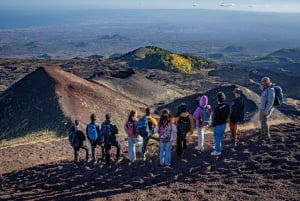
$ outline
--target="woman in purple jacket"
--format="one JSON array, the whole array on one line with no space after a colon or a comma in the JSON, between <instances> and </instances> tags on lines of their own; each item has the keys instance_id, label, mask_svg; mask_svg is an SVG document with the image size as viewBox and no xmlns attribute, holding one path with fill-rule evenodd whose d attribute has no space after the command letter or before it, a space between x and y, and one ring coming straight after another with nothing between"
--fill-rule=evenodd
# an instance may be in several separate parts
<instances>
[{"instance_id":1,"label":"woman in purple jacket","mask_svg":"<svg viewBox=\"0 0 300 201\"><path fill-rule=\"evenodd\" d=\"M193 117L196 122L196 127L198 131L198 146L195 147L196 150L203 151L204 149L204 145L203 147L204 141L204 129L210 126L212 113L212 109L210 105L208 105L208 98L206 95L202 95L199 101L199 105L193 114Z\"/></svg>"}]
</instances>

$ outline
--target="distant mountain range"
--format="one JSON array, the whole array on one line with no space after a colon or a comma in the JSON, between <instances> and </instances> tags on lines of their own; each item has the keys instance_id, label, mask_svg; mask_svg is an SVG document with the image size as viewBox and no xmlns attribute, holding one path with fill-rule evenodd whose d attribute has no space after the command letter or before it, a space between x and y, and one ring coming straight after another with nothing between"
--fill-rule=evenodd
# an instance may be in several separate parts
<instances>
[{"instance_id":1,"label":"distant mountain range","mask_svg":"<svg viewBox=\"0 0 300 201\"><path fill-rule=\"evenodd\" d=\"M223 65L229 64L235 66L253 67L266 68L281 68L281 69L293 72L300 72L300 48L294 48L290 49L284 48L285 49L280 49L265 56L257 57L259 56L249 54L249 52L246 47L240 46L236 46L232 45L219 50L215 52L205 54L201 54L206 58L217 62Z\"/></svg>"},{"instance_id":2,"label":"distant mountain range","mask_svg":"<svg viewBox=\"0 0 300 201\"><path fill-rule=\"evenodd\" d=\"M268 55L270 57L281 58L285 58L289 61L296 63L300 63L300 48L295 48L297 49L281 49Z\"/></svg>"},{"instance_id":3,"label":"distant mountain range","mask_svg":"<svg viewBox=\"0 0 300 201\"><path fill-rule=\"evenodd\" d=\"M129 38L121 35L119 34L115 34L111 35L101 35L96 38L99 40L129 40Z\"/></svg>"},{"instance_id":4,"label":"distant mountain range","mask_svg":"<svg viewBox=\"0 0 300 201\"><path fill-rule=\"evenodd\" d=\"M264 57L257 58L253 59L249 59L245 61L243 61L240 63L252 66L269 67L279 67L286 70L296 72L300 72L300 48L297 48L293 49L281 49L270 54Z\"/></svg>"}]
</instances>

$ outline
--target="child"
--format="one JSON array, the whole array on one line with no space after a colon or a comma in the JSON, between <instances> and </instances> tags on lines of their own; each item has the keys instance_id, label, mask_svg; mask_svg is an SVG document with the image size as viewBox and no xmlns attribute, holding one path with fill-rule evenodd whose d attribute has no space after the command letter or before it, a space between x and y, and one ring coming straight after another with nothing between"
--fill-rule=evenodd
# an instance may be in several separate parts
<instances>
[{"instance_id":1,"label":"child","mask_svg":"<svg viewBox=\"0 0 300 201\"><path fill-rule=\"evenodd\" d=\"M231 137L232 143L231 141L231 146L237 146L238 136L238 123L244 120L244 100L241 96L241 90L238 88L233 89L234 99L231 106L231 111L229 119L230 119L229 124L231 132Z\"/></svg>"},{"instance_id":2,"label":"child","mask_svg":"<svg viewBox=\"0 0 300 201\"><path fill-rule=\"evenodd\" d=\"M132 163L133 162L136 160L136 153L135 146L136 142L139 146L139 149L143 148L142 147L142 137L138 135L137 130L137 114L135 110L131 110L125 125L124 127L128 137L128 151L129 159Z\"/></svg>"},{"instance_id":3,"label":"child","mask_svg":"<svg viewBox=\"0 0 300 201\"><path fill-rule=\"evenodd\" d=\"M74 160L75 164L79 165L79 155L78 155L80 148L85 150L86 152L86 161L89 161L90 154L90 150L86 143L86 139L84 134L79 128L79 121L77 120L75 120L75 125L74 125L70 128L69 137L69 141L74 151Z\"/></svg>"},{"instance_id":4,"label":"child","mask_svg":"<svg viewBox=\"0 0 300 201\"><path fill-rule=\"evenodd\" d=\"M117 140L116 135L118 134L118 130L116 126L116 125L111 124L111 116L108 112L105 116L105 120L101 125L101 135L102 135L104 139L104 143L106 158L106 163L109 168L111 167L111 158L110 154L111 146L115 146L117 148L116 161L119 162L123 159L122 158L120 155L121 149L121 145Z\"/></svg>"},{"instance_id":5,"label":"child","mask_svg":"<svg viewBox=\"0 0 300 201\"><path fill-rule=\"evenodd\" d=\"M100 135L100 130L98 125L96 122L96 116L93 112L93 114L91 114L90 119L91 120L90 124L87 125L86 129L86 133L91 145L92 153L92 158L94 163L97 163L96 150L97 145L101 146L102 154L102 158L104 158L104 149L102 137Z\"/></svg>"},{"instance_id":6,"label":"child","mask_svg":"<svg viewBox=\"0 0 300 201\"><path fill-rule=\"evenodd\" d=\"M193 116L194 120L196 121L196 125L198 132L198 146L195 147L196 150L203 151L204 149L204 130L209 127L211 122L210 122L212 114L212 109L210 105L208 105L208 98L206 95L202 95L199 101L199 107L194 111Z\"/></svg>"},{"instance_id":7,"label":"child","mask_svg":"<svg viewBox=\"0 0 300 201\"><path fill-rule=\"evenodd\" d=\"M176 137L177 133L177 129L175 124L171 122L171 116L169 110L165 109L163 109L157 126L155 126L154 131L155 133L158 132L160 140L160 147L159 151L160 165L163 166L163 165L170 166L171 164L171 153L172 143L173 141Z\"/></svg>"},{"instance_id":8,"label":"child","mask_svg":"<svg viewBox=\"0 0 300 201\"><path fill-rule=\"evenodd\" d=\"M151 116L152 115L152 111L150 107L147 107L145 111L145 115L140 118L139 121L140 123L140 120L145 119L147 122L147 128L146 128L148 132L147 136L142 136L143 143L142 148L142 160L145 161L146 159L147 149L147 145L148 143L150 138L157 140L154 136L153 138L154 131L154 127L158 124L157 123L156 119Z\"/></svg>"},{"instance_id":9,"label":"child","mask_svg":"<svg viewBox=\"0 0 300 201\"><path fill-rule=\"evenodd\" d=\"M192 135L194 130L194 121L192 116L187 110L187 105L184 103L182 103L178 108L177 114L175 115L177 118L177 136L176 151L178 156L182 155L183 154L183 150L187 148L186 139L187 132L188 134L189 132L191 136Z\"/></svg>"},{"instance_id":10,"label":"child","mask_svg":"<svg viewBox=\"0 0 300 201\"><path fill-rule=\"evenodd\" d=\"M224 102L226 98L225 94L223 92L219 92L217 95L217 100L218 106L215 108L213 118L213 123L212 123L214 135L215 149L210 155L217 156L221 155L221 149L222 145L223 137L226 127L226 123L229 116L230 110L230 108L228 104L224 103Z\"/></svg>"}]
</instances>

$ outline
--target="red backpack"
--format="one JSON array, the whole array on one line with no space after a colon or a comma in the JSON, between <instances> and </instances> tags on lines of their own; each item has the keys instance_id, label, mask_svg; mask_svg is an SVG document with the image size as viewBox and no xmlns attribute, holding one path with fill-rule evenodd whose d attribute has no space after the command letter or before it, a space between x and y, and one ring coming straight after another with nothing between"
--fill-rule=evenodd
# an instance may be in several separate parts
<instances>
[{"instance_id":1,"label":"red backpack","mask_svg":"<svg viewBox=\"0 0 300 201\"><path fill-rule=\"evenodd\" d=\"M136 122L132 121L128 121L126 124L125 129L126 132L129 137L131 137L136 138L138 135L137 131Z\"/></svg>"}]
</instances>

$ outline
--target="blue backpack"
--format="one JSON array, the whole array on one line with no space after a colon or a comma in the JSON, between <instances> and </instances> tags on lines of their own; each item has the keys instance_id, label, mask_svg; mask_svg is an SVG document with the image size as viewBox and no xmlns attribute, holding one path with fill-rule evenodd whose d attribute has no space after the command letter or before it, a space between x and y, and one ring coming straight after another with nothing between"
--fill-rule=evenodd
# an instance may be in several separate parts
<instances>
[{"instance_id":1,"label":"blue backpack","mask_svg":"<svg viewBox=\"0 0 300 201\"><path fill-rule=\"evenodd\" d=\"M279 86L274 85L273 87L275 92L274 106L276 106L274 107L282 105L283 101L284 103L284 98L282 90L283 89Z\"/></svg>"},{"instance_id":2,"label":"blue backpack","mask_svg":"<svg viewBox=\"0 0 300 201\"><path fill-rule=\"evenodd\" d=\"M100 135L105 137L109 136L111 132L110 129L110 124L102 124L100 132Z\"/></svg>"},{"instance_id":3,"label":"blue backpack","mask_svg":"<svg viewBox=\"0 0 300 201\"><path fill-rule=\"evenodd\" d=\"M94 140L93 141L97 139L98 137L97 127L98 125L94 123L91 123L87 125L88 134L87 132L87 134L90 140Z\"/></svg>"},{"instance_id":4,"label":"blue backpack","mask_svg":"<svg viewBox=\"0 0 300 201\"><path fill-rule=\"evenodd\" d=\"M148 137L150 130L149 132L148 119L145 117L143 117L139 119L137 123L137 126L138 134L142 136L143 137Z\"/></svg>"}]
</instances>

